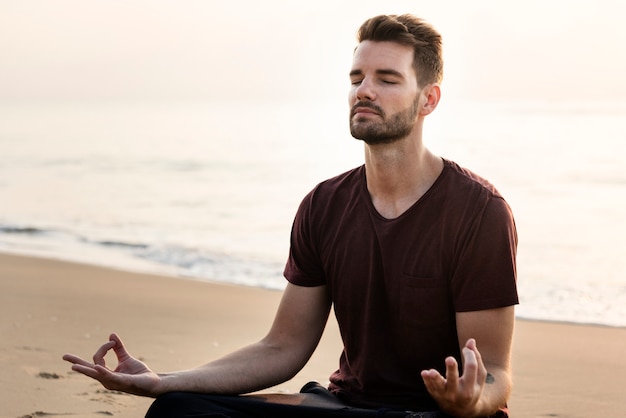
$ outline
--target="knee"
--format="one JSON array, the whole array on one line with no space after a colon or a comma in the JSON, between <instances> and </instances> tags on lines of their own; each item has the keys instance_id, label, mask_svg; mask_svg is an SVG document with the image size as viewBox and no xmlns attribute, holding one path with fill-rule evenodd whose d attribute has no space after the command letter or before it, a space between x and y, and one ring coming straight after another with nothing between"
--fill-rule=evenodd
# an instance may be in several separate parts
<instances>
[{"instance_id":1,"label":"knee","mask_svg":"<svg viewBox=\"0 0 626 418\"><path fill-rule=\"evenodd\" d=\"M185 417L184 413L185 407L188 403L188 394L181 392L170 392L157 397L148 410L146 414L145 418L164 418Z\"/></svg>"},{"instance_id":2,"label":"knee","mask_svg":"<svg viewBox=\"0 0 626 418\"><path fill-rule=\"evenodd\" d=\"M229 418L244 417L232 410L216 401L214 396L188 392L170 392L162 395L155 399L146 414L145 418Z\"/></svg>"}]
</instances>

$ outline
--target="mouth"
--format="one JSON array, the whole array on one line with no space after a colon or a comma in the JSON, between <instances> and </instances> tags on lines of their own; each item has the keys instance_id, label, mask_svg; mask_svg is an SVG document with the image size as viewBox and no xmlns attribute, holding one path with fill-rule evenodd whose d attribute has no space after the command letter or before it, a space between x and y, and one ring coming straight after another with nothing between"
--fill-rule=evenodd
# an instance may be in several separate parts
<instances>
[{"instance_id":1,"label":"mouth","mask_svg":"<svg viewBox=\"0 0 626 418\"><path fill-rule=\"evenodd\" d=\"M375 115L379 114L378 113L371 109L367 108L358 108L353 112L353 116Z\"/></svg>"},{"instance_id":2,"label":"mouth","mask_svg":"<svg viewBox=\"0 0 626 418\"><path fill-rule=\"evenodd\" d=\"M374 116L378 115L382 115L382 110L377 107L378 106L373 105L369 105L361 103L357 103L356 105L352 107L350 114L351 118L356 117L354 116L361 117Z\"/></svg>"}]
</instances>

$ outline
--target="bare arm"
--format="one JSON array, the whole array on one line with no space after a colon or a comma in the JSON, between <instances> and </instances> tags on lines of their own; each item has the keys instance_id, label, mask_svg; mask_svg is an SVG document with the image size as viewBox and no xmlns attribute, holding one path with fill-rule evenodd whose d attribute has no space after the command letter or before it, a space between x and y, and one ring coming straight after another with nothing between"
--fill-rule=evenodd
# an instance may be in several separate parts
<instances>
[{"instance_id":1,"label":"bare arm","mask_svg":"<svg viewBox=\"0 0 626 418\"><path fill-rule=\"evenodd\" d=\"M174 391L189 391L206 393L237 394L263 389L283 382L294 376L306 363L315 349L324 329L330 309L330 302L325 287L302 287L289 284L285 291L269 333L261 340L198 368L182 371L158 374L151 371L146 365L129 355L117 336L112 335L111 340L100 348L94 356L94 364L72 355L65 355L64 359L74 364L72 369L95 379L108 388L145 396L157 396L163 393ZM115 370L108 369L104 363L104 355L112 348L116 353L119 364Z\"/></svg>"},{"instance_id":2,"label":"bare arm","mask_svg":"<svg viewBox=\"0 0 626 418\"><path fill-rule=\"evenodd\" d=\"M502 308L471 312L457 313L457 331L463 359L463 375L458 377L458 364L453 357L446 358L446 377L441 376L435 369L422 372L422 377L429 391L444 411L454 416L474 417L491 415L507 403L511 390L511 374L510 363L513 331L514 327L514 306Z\"/></svg>"},{"instance_id":3,"label":"bare arm","mask_svg":"<svg viewBox=\"0 0 626 418\"><path fill-rule=\"evenodd\" d=\"M258 390L281 383L291 378L305 365L319 342L329 314L330 304L325 287L302 287L289 284L286 289L269 333L260 341L197 369L161 375L162 379L161 392L178 391L192 391L229 394L238 394Z\"/></svg>"}]
</instances>

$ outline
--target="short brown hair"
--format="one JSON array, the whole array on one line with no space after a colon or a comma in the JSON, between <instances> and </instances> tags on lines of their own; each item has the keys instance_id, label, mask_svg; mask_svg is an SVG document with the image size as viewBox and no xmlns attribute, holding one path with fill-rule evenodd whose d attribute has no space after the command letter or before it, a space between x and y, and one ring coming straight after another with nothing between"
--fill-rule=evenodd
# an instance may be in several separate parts
<instances>
[{"instance_id":1,"label":"short brown hair","mask_svg":"<svg viewBox=\"0 0 626 418\"><path fill-rule=\"evenodd\" d=\"M428 22L409 14L401 15L380 15L369 19L363 23L357 34L358 41L362 42L367 40L380 42L389 41L412 47L414 51L414 59L413 64L417 77L418 85L423 86L433 83L440 83L443 77L442 37Z\"/></svg>"}]
</instances>

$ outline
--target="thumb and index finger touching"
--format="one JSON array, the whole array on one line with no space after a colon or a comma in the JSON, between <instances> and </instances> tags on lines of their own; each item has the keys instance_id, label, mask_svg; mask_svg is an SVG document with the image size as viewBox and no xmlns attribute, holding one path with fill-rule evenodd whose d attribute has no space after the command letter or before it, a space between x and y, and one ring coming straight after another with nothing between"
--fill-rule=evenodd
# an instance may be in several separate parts
<instances>
[{"instance_id":1,"label":"thumb and index finger touching","mask_svg":"<svg viewBox=\"0 0 626 418\"><path fill-rule=\"evenodd\" d=\"M116 333L112 333L109 338L109 342L101 347L102 348L107 346L111 346L104 352L105 355L107 351L113 349L119 363L123 361L130 357L131 357L124 345L120 337Z\"/></svg>"},{"instance_id":2,"label":"thumb and index finger touching","mask_svg":"<svg viewBox=\"0 0 626 418\"><path fill-rule=\"evenodd\" d=\"M100 346L93 356L93 363L88 362L79 357L72 354L63 354L63 360L82 366L93 367L97 366L106 367L105 356L112 348L115 353L119 363L130 356L118 334L112 333L109 338L109 341Z\"/></svg>"}]
</instances>

